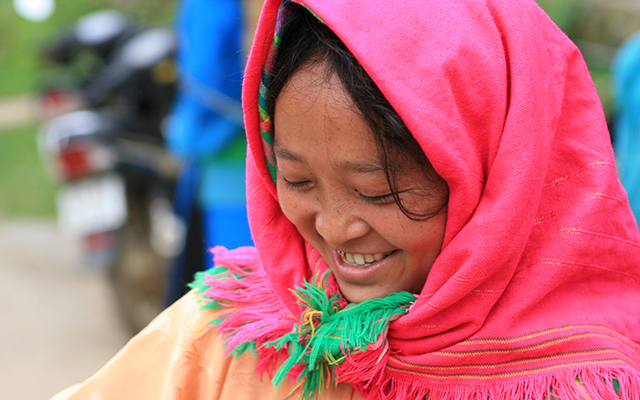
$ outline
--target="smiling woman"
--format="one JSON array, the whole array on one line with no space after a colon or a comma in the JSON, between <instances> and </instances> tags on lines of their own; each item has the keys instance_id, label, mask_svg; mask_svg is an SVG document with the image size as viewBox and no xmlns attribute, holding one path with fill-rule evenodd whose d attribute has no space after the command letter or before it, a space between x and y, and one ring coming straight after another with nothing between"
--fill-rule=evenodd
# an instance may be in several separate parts
<instances>
[{"instance_id":1,"label":"smiling woman","mask_svg":"<svg viewBox=\"0 0 640 400\"><path fill-rule=\"evenodd\" d=\"M443 240L446 221L446 182L428 179L423 167L407 157L402 170L396 166L395 188L391 189L377 151L373 134L336 75L327 76L325 62L303 67L284 86L275 105L274 125L274 150L277 167L277 191L282 211L309 244L318 251L330 267L345 298L354 304L402 291L418 294L423 287L432 264L439 253ZM397 200L412 210L419 208L429 210L429 218L413 221L403 213L394 200L394 193Z\"/></svg>"},{"instance_id":2,"label":"smiling woman","mask_svg":"<svg viewBox=\"0 0 640 400\"><path fill-rule=\"evenodd\" d=\"M190 292L132 341L104 370L60 398L115 398L158 399L283 399L294 393L304 399L552 400L634 400L640 398L640 235L616 171L602 108L579 51L532 0L409 0L402 2L371 0L266 0L245 74L243 100L248 141L247 190L249 219L256 248L213 249L216 267L199 275ZM161 380L140 375L149 370ZM274 381L259 379L264 372Z\"/></svg>"}]
</instances>

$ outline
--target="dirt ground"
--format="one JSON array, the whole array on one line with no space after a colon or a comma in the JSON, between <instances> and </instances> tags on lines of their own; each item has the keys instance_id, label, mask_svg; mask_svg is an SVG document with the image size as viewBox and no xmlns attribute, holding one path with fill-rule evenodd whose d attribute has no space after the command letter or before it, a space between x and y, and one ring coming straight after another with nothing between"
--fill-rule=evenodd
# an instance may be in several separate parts
<instances>
[{"instance_id":1,"label":"dirt ground","mask_svg":"<svg viewBox=\"0 0 640 400\"><path fill-rule=\"evenodd\" d=\"M0 322L0 399L46 400L62 389L87 378L107 362L131 337L116 312L113 294L103 271L87 270L80 265L78 244L59 233L54 219L22 219L6 220L0 219L0 308L2 312ZM0 100L0 130L19 126L36 120L33 96L29 94Z\"/></svg>"},{"instance_id":2,"label":"dirt ground","mask_svg":"<svg viewBox=\"0 0 640 400\"><path fill-rule=\"evenodd\" d=\"M16 127L35 120L37 112L37 108L34 96L29 94L22 95L6 98L0 98L0 129L4 129Z\"/></svg>"},{"instance_id":3,"label":"dirt ground","mask_svg":"<svg viewBox=\"0 0 640 400\"><path fill-rule=\"evenodd\" d=\"M0 399L46 400L60 390L85 379L95 372L125 344L129 337L127 332L116 314L112 294L102 271L91 271L83 269L79 264L77 244L60 235L53 220L21 220L0 220L0 306L2 310L0 321Z\"/></svg>"}]
</instances>

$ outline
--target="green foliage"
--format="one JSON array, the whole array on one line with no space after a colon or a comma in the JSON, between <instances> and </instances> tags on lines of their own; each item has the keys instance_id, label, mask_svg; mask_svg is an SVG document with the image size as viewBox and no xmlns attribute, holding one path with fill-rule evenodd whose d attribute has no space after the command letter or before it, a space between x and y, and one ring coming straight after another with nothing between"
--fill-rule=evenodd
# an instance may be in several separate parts
<instances>
[{"instance_id":1,"label":"green foliage","mask_svg":"<svg viewBox=\"0 0 640 400\"><path fill-rule=\"evenodd\" d=\"M589 69L604 109L605 114L608 118L612 118L615 107L612 95L612 89L611 74L610 70L596 67L590 67Z\"/></svg>"},{"instance_id":2,"label":"green foliage","mask_svg":"<svg viewBox=\"0 0 640 400\"><path fill-rule=\"evenodd\" d=\"M53 17L48 21L37 23L27 21L18 16L13 9L11 1L0 1L0 96L12 95L34 90L41 71L38 55L44 45L55 38L62 29L72 25L73 21L83 14L96 10L98 5L96 2L76 1L58 1L57 9Z\"/></svg>"},{"instance_id":3,"label":"green foliage","mask_svg":"<svg viewBox=\"0 0 640 400\"><path fill-rule=\"evenodd\" d=\"M12 6L12 0L0 1L0 97L19 94L37 90L43 71L43 66L37 57L44 45L51 42L67 29L70 29L78 18L91 12L102 9L113 8L119 9L137 19L153 25L168 26L171 22L176 0L124 1L117 5L113 0L56 0L56 12L49 20L42 22L33 22L27 21L18 16Z\"/></svg>"},{"instance_id":4,"label":"green foliage","mask_svg":"<svg viewBox=\"0 0 640 400\"><path fill-rule=\"evenodd\" d=\"M55 13L49 20L42 22L31 22L23 19L17 15L13 8L11 0L0 0L0 97L4 97L37 91L43 81L47 79L46 68L39 59L39 55L45 45L57 39L65 30L70 29L79 18L91 12L103 9L119 9L133 18L154 26L168 26L172 23L173 14L177 0L57 0ZM55 185L46 174L37 152L35 126L27 126L19 128L0 130L0 217L9 216L55 216ZM63 75L55 75L59 78Z\"/></svg>"},{"instance_id":5,"label":"green foliage","mask_svg":"<svg viewBox=\"0 0 640 400\"><path fill-rule=\"evenodd\" d=\"M55 185L51 178L47 176L38 155L36 141L36 129L33 125L24 127L5 130L0 130L0 217L12 216L44 216L51 217L55 215Z\"/></svg>"},{"instance_id":6,"label":"green foliage","mask_svg":"<svg viewBox=\"0 0 640 400\"><path fill-rule=\"evenodd\" d=\"M567 35L571 39L575 41L585 40L584 35L584 24L590 24L588 15L594 11L588 8L593 6L583 0L536 0L540 6L551 18ZM607 117L611 117L614 109L611 91L611 78L609 68L602 68L602 62L594 62L587 57L586 61Z\"/></svg>"},{"instance_id":7,"label":"green foliage","mask_svg":"<svg viewBox=\"0 0 640 400\"><path fill-rule=\"evenodd\" d=\"M585 4L584 0L536 0L540 6L551 18L569 37L573 37L576 32L580 18L584 10Z\"/></svg>"}]
</instances>

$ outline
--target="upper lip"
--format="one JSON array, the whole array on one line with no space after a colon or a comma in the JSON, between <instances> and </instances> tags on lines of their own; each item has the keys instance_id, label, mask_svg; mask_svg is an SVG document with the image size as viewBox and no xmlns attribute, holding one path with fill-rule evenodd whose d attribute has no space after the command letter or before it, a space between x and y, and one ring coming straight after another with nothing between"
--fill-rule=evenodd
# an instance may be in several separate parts
<instances>
[{"instance_id":1,"label":"upper lip","mask_svg":"<svg viewBox=\"0 0 640 400\"><path fill-rule=\"evenodd\" d=\"M335 248L335 250L339 253L359 254L379 254L377 253L387 254L395 250L395 249L389 250L385 250L365 251L351 251L343 250Z\"/></svg>"},{"instance_id":2,"label":"upper lip","mask_svg":"<svg viewBox=\"0 0 640 400\"><path fill-rule=\"evenodd\" d=\"M366 253L350 253L336 250L340 259L350 265L355 261L355 265L371 265L371 264L381 260L390 255L393 251L386 252ZM358 256L361 259L358 262Z\"/></svg>"}]
</instances>

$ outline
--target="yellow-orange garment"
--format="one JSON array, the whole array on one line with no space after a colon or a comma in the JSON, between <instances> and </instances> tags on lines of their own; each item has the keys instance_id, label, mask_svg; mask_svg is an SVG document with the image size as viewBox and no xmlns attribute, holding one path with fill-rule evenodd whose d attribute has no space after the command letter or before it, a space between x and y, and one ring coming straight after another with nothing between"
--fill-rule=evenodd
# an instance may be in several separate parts
<instances>
[{"instance_id":1,"label":"yellow-orange garment","mask_svg":"<svg viewBox=\"0 0 640 400\"><path fill-rule=\"evenodd\" d=\"M83 383L70 387L56 395L50 400L125 400L129 399L142 400L260 400L285 399L295 387L295 383L288 378L278 392L266 374L263 379L255 373L256 361L251 354L245 353L237 358L227 356L216 328L208 328L207 322L212 318L212 310L201 310L197 295L191 292L162 313L146 328L135 337L99 371ZM321 399L362 399L349 385L341 384L325 391Z\"/></svg>"}]
</instances>

